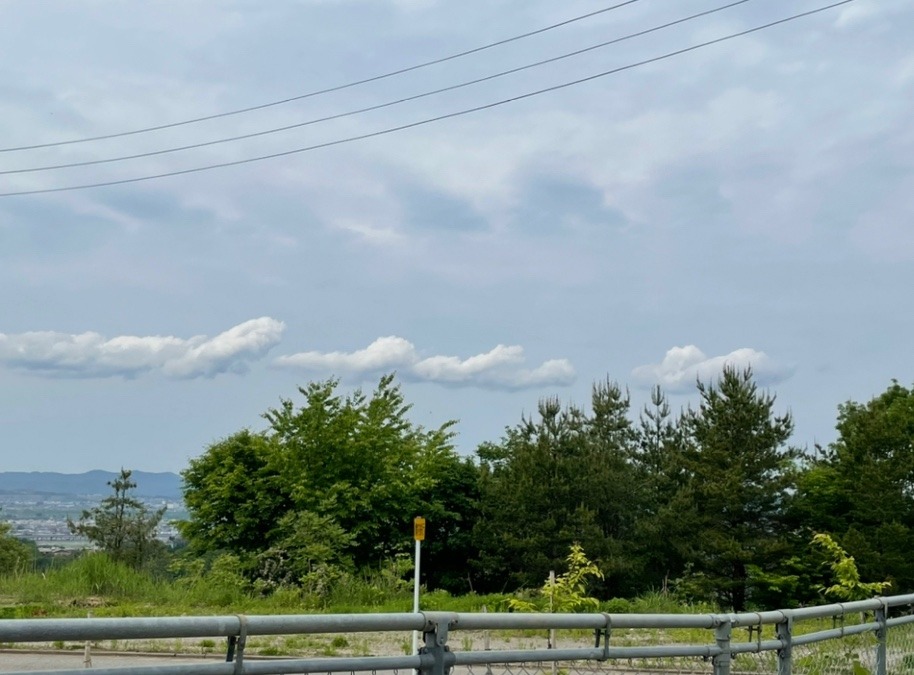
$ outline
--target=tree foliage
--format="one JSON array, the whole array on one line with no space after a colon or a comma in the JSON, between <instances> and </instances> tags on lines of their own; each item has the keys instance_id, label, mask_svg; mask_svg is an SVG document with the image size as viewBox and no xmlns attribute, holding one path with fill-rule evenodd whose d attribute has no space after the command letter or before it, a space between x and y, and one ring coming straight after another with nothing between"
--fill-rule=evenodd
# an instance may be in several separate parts
<instances>
[{"instance_id":1,"label":"tree foliage","mask_svg":"<svg viewBox=\"0 0 914 675\"><path fill-rule=\"evenodd\" d=\"M370 397L359 390L344 398L336 393L337 381L313 383L301 390L306 404L297 408L291 400L283 400L279 408L269 410L265 415L270 424L270 436L279 451L275 457L280 483L288 489L292 508L300 512L313 512L330 517L352 536L351 552L356 563L376 562L409 548L408 534L413 517L424 509L419 495L438 484L434 472L437 460L452 459L450 423L431 431L413 425L406 416L410 408L391 376L384 376Z\"/></svg>"},{"instance_id":2,"label":"tree foliage","mask_svg":"<svg viewBox=\"0 0 914 675\"><path fill-rule=\"evenodd\" d=\"M430 587L459 592L537 589L571 612L592 607L591 597L631 596L654 588L738 610L793 605L814 600L817 588L854 597L881 591L884 584L859 579L888 579L900 591L914 586L914 424L914 392L895 383L867 404L849 402L839 407L837 441L807 457L788 445L794 427L791 414L777 412L775 396L759 388L751 370L727 367L715 381L697 383L698 404L675 414L660 387L633 421L628 391L610 379L594 383L588 407L562 403L557 397L542 398L534 415L524 415L495 442L482 443L473 458L460 458L452 446L452 422L427 430L409 420L410 407L392 376L384 376L371 392L340 393L338 380L315 381L299 389L300 397L265 411L265 431L241 430L213 444L183 472L189 521L180 526L194 557L232 562L232 573L245 575L245 588L267 591L292 585L326 597L333 582L373 574L391 581L384 588L406 588L413 516L424 515L428 522L423 554L423 581ZM540 589L543 578L567 565L568 571ZM814 547L808 545L813 532L822 533Z\"/></svg>"},{"instance_id":3,"label":"tree foliage","mask_svg":"<svg viewBox=\"0 0 914 675\"><path fill-rule=\"evenodd\" d=\"M557 576L551 573L532 600L527 600L516 597L510 599L508 605L510 610L521 611L545 611L559 613L594 612L599 609L599 599L587 595L590 579L603 579L603 574L597 565L589 559L580 544L573 543L565 560L567 568L565 572Z\"/></svg>"},{"instance_id":4,"label":"tree foliage","mask_svg":"<svg viewBox=\"0 0 914 675\"><path fill-rule=\"evenodd\" d=\"M840 601L852 601L865 599L880 594L892 585L889 581L876 582L863 582L854 558L847 553L830 535L822 533L816 533L812 539L812 543L824 550L829 559L829 564L833 577L834 583L829 587L819 586L825 597L831 597Z\"/></svg>"},{"instance_id":5,"label":"tree foliage","mask_svg":"<svg viewBox=\"0 0 914 675\"><path fill-rule=\"evenodd\" d=\"M183 472L185 499L191 518L181 531L197 551L227 550L242 555L251 576L281 584L298 583L322 566L343 568L373 566L411 548L411 522L416 515L425 514L431 528L448 533L456 542L472 527L472 508L463 502L473 499L474 482L451 445L451 422L429 431L412 423L408 417L410 407L392 376L383 376L371 395L358 390L346 395L338 393L338 380L313 382L298 390L304 399L300 405L287 398L263 414L270 426L262 434L244 430L212 445ZM433 573L460 580L464 574L446 570L446 560ZM451 557L451 568L463 564Z\"/></svg>"},{"instance_id":6,"label":"tree foliage","mask_svg":"<svg viewBox=\"0 0 914 675\"><path fill-rule=\"evenodd\" d=\"M116 562L121 562L136 568L143 567L161 552L163 544L156 539L156 530L165 512L165 507L152 511L130 493L138 485L131 479L132 471L122 468L118 477L108 483L114 493L103 499L98 507L83 511L77 523L67 518L68 529L73 533L84 536L98 548L106 553Z\"/></svg>"},{"instance_id":7,"label":"tree foliage","mask_svg":"<svg viewBox=\"0 0 914 675\"><path fill-rule=\"evenodd\" d=\"M0 574L20 572L29 569L34 561L34 550L26 543L10 535L11 527L8 522L0 522Z\"/></svg>"},{"instance_id":8,"label":"tree foliage","mask_svg":"<svg viewBox=\"0 0 914 675\"><path fill-rule=\"evenodd\" d=\"M681 421L674 418L666 396L658 385L651 390L650 401L643 409L639 417L637 451L633 460L635 478L642 491L641 510L636 519L631 548L632 563L637 571L629 587L629 593L667 587L670 578L682 573L687 561L670 533L679 528L679 515L671 505L674 498L684 486L687 475L681 458L685 442Z\"/></svg>"},{"instance_id":9,"label":"tree foliage","mask_svg":"<svg viewBox=\"0 0 914 675\"><path fill-rule=\"evenodd\" d=\"M481 464L480 515L474 539L480 551L476 565L478 585L484 590L499 590L507 585L531 587L561 565L570 546L577 541L595 557L601 569L611 581L618 581L628 573L630 561L623 552L632 529L640 492L629 460L634 451L635 433L627 415L630 398L616 383L605 382L594 385L590 413L576 406L563 407L556 397L540 401L537 418L523 418L520 424L507 430L501 443L480 446L477 454Z\"/></svg>"},{"instance_id":10,"label":"tree foliage","mask_svg":"<svg viewBox=\"0 0 914 675\"><path fill-rule=\"evenodd\" d=\"M275 456L279 454L278 446L272 438L246 430L242 430L224 439L210 445L202 455L191 460L188 467L182 472L184 501L192 518L180 524L181 533L197 551L231 551L244 554L263 550L265 540L273 540L278 523L292 507L291 496L281 481Z\"/></svg>"},{"instance_id":11,"label":"tree foliage","mask_svg":"<svg viewBox=\"0 0 914 675\"><path fill-rule=\"evenodd\" d=\"M838 439L809 459L799 481L798 495L792 516L795 522L818 532L827 532L852 555L865 577L890 579L898 589L910 589L914 584L914 562L909 554L914 547L914 388L906 388L894 380L886 391L864 404L850 401L839 407L837 425Z\"/></svg>"},{"instance_id":12,"label":"tree foliage","mask_svg":"<svg viewBox=\"0 0 914 675\"><path fill-rule=\"evenodd\" d=\"M697 409L688 409L682 421L684 444L679 460L683 483L668 506L675 518L670 519L670 534L680 552L715 590L719 601L737 611L745 609L750 593L750 564L764 572L776 568L787 552L784 510L794 483L793 463L799 453L785 445L794 427L789 412L778 416L774 411L775 396L759 391L750 369L740 370L726 366L719 380L712 384L698 383L700 402Z\"/></svg>"}]
</instances>

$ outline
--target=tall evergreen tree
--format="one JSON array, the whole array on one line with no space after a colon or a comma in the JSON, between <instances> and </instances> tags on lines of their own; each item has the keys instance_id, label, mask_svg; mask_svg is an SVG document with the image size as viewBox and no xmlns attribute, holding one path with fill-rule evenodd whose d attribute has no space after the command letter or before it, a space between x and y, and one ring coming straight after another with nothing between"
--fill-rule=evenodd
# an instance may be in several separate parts
<instances>
[{"instance_id":1,"label":"tall evergreen tree","mask_svg":"<svg viewBox=\"0 0 914 675\"><path fill-rule=\"evenodd\" d=\"M678 515L669 508L673 498L684 485L684 471L682 463L683 435L678 419L674 419L668 400L659 385L651 390L650 403L644 406L639 418L637 451L634 462L636 479L641 486L643 499L633 538L633 559L641 566L634 591L639 592L653 588L665 588L670 579L678 577L683 571L685 561L668 535L668 531L677 527Z\"/></svg>"},{"instance_id":2,"label":"tall evergreen tree","mask_svg":"<svg viewBox=\"0 0 914 675\"><path fill-rule=\"evenodd\" d=\"M537 418L523 418L517 426L508 428L500 444L483 444L477 451L481 464L481 511L475 538L480 549L478 567L480 587L498 590L507 587L538 586L551 570L560 569L570 546L577 541L600 565L610 587L619 585L630 571L631 560L624 554L624 543L631 533L633 516L637 511L637 491L630 460L634 451L635 434L627 416L629 397L616 383L606 382L594 385L590 413L574 405L564 407L556 397L540 401Z\"/></svg>"},{"instance_id":3,"label":"tall evergreen tree","mask_svg":"<svg viewBox=\"0 0 914 675\"><path fill-rule=\"evenodd\" d=\"M794 463L798 451L785 446L794 428L790 413L778 415L774 412L775 396L759 391L750 371L726 366L718 382L709 384L698 382L699 408L686 410L682 422L685 443L680 459L684 483L668 506L676 516L672 537L680 553L719 601L737 611L744 610L753 597L750 571L754 569L763 574L777 571L786 550L785 505L794 483Z\"/></svg>"}]
</instances>

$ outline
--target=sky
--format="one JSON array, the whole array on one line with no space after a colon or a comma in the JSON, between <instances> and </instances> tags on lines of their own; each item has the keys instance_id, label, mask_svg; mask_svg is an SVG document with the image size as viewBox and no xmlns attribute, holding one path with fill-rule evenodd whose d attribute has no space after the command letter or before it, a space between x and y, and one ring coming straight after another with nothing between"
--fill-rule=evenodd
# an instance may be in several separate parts
<instances>
[{"instance_id":1,"label":"sky","mask_svg":"<svg viewBox=\"0 0 914 675\"><path fill-rule=\"evenodd\" d=\"M906 0L861 0L707 46L700 45L830 4L828 0L748 0L721 10L726 0L546 1L347 0L147 2L0 2L0 470L80 472L93 469L179 471L214 442L244 428L264 429L263 413L310 381L339 377L341 391L374 387L382 373L396 372L417 423L431 428L456 418L456 448L466 455L534 412L543 396L586 406L593 383L609 378L630 389L634 417L656 383L664 387L675 410L697 404L696 379L712 383L726 364L752 367L759 385L777 396L776 412L793 412L796 447L832 442L839 403L869 400L897 380L914 382L914 52L911 47L914 5Z\"/></svg>"}]
</instances>

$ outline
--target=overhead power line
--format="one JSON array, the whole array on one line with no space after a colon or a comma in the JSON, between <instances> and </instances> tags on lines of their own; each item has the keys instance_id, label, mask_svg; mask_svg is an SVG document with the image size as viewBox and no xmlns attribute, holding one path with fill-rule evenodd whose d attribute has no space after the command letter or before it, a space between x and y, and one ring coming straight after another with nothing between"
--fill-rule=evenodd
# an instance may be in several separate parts
<instances>
[{"instance_id":1,"label":"overhead power line","mask_svg":"<svg viewBox=\"0 0 914 675\"><path fill-rule=\"evenodd\" d=\"M636 32L557 56L471 80L383 103L305 121L293 124L245 134L169 148L107 158L19 169L1 170L0 175L6 175L39 172L104 164L156 156L195 149L269 135L378 110L478 84L572 57L655 32L728 9L752 0L737 0L730 3L650 28Z\"/></svg>"},{"instance_id":2,"label":"overhead power line","mask_svg":"<svg viewBox=\"0 0 914 675\"><path fill-rule=\"evenodd\" d=\"M275 153L185 169L116 180L69 186L1 193L0 197L9 197L70 191L127 184L206 171L273 159L359 141L390 134L461 116L494 108L574 86L664 60L761 31L851 3L856 0L841 0L827 5L800 13L664 54L601 72L585 77L481 105L376 131Z\"/></svg>"},{"instance_id":3,"label":"overhead power line","mask_svg":"<svg viewBox=\"0 0 914 675\"><path fill-rule=\"evenodd\" d=\"M386 79L474 54L540 34L639 2L641 0L627 0L622 2L531 31L456 53L377 75L354 81L286 98L252 106L190 119L127 131L69 140L4 148L0 148L0 153L22 151L77 144L141 134L183 126L270 108Z\"/></svg>"}]
</instances>

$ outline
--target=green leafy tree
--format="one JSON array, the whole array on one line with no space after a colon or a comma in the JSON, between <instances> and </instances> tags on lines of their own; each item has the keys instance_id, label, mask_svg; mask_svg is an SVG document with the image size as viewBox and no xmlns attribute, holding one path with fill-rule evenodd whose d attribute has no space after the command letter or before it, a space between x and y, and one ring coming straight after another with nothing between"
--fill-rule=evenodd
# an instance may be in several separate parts
<instances>
[{"instance_id":1,"label":"green leafy tree","mask_svg":"<svg viewBox=\"0 0 914 675\"><path fill-rule=\"evenodd\" d=\"M890 579L898 589L910 588L914 583L914 562L909 554L914 546L914 388L906 388L894 380L886 391L864 404L850 401L839 406L837 423L838 439L826 448L817 448L817 453L808 459L798 482L798 494L791 514L797 526L830 533L837 543L850 552L864 577Z\"/></svg>"},{"instance_id":2,"label":"green leafy tree","mask_svg":"<svg viewBox=\"0 0 914 675\"><path fill-rule=\"evenodd\" d=\"M339 393L337 380L313 382L299 389L303 403L285 399L264 414L269 426L262 434L244 430L211 446L183 472L185 501L191 518L180 527L193 548L199 552L226 550L241 556L250 575L272 585L298 584L318 570L373 567L411 548L412 517L425 514L432 533L437 527L454 536L457 545L462 532L472 528L475 475L462 465L452 446L451 421L432 431L413 424L408 417L410 407L392 375L386 375L369 395L359 389L347 395ZM456 493L451 493L450 479L458 476L462 482ZM455 570L459 563L452 558L449 563Z\"/></svg>"},{"instance_id":3,"label":"green leafy tree","mask_svg":"<svg viewBox=\"0 0 914 675\"><path fill-rule=\"evenodd\" d=\"M77 523L67 518L68 528L72 533L87 537L96 547L108 554L114 561L125 563L135 568L143 567L163 552L164 545L156 539L156 530L165 512L165 507L152 511L144 504L131 495L131 491L136 488L136 483L131 479L132 471L122 468L118 477L108 483L114 494L103 499L98 507L83 511Z\"/></svg>"},{"instance_id":4,"label":"green leafy tree","mask_svg":"<svg viewBox=\"0 0 914 675\"><path fill-rule=\"evenodd\" d=\"M421 497L429 494L440 481L433 470L437 461L450 462L456 457L452 445L451 421L432 431L415 425L407 418L410 407L391 374L383 377L370 396L358 390L347 396L336 394L337 381L312 383L300 390L306 402L297 408L289 399L264 415L270 424L270 435L282 451L277 458L279 478L289 489L293 510L317 513L332 518L352 539L351 551L355 565L375 564L398 553L409 550L412 518L430 506Z\"/></svg>"},{"instance_id":5,"label":"green leafy tree","mask_svg":"<svg viewBox=\"0 0 914 675\"><path fill-rule=\"evenodd\" d=\"M353 536L345 531L332 517L308 511L290 511L279 520L277 530L282 535L270 547L258 555L256 573L262 589L305 584L309 586L316 575L327 575L331 569L335 573L350 569L353 563L347 551L353 545Z\"/></svg>"},{"instance_id":6,"label":"green leafy tree","mask_svg":"<svg viewBox=\"0 0 914 675\"><path fill-rule=\"evenodd\" d=\"M603 579L604 575L598 566L588 558L583 549L578 543L574 543L565 559L567 570L559 576L550 575L531 601L515 597L510 599L508 605L510 609L517 611L545 611L558 613L595 612L599 610L599 599L587 595L589 583L593 579Z\"/></svg>"},{"instance_id":7,"label":"green leafy tree","mask_svg":"<svg viewBox=\"0 0 914 675\"><path fill-rule=\"evenodd\" d=\"M479 517L479 467L469 458L459 458L455 453L448 453L433 459L429 458L418 469L427 473L434 480L424 480L419 495L421 514L427 519L426 538L423 547L422 581L430 588L440 588L455 594L463 594L474 590L468 561L475 559L477 554L473 538L474 527Z\"/></svg>"},{"instance_id":8,"label":"green leafy tree","mask_svg":"<svg viewBox=\"0 0 914 675\"><path fill-rule=\"evenodd\" d=\"M820 588L824 595L840 601L853 601L865 599L879 595L891 586L891 582L863 582L854 558L847 553L832 537L824 533L816 533L812 540L813 545L820 547L828 556L834 583L830 586Z\"/></svg>"},{"instance_id":9,"label":"green leafy tree","mask_svg":"<svg viewBox=\"0 0 914 675\"><path fill-rule=\"evenodd\" d=\"M187 469L182 472L184 501L191 518L178 524L181 533L196 552L213 551L231 551L240 555L255 554L264 550L266 544L281 536L277 529L281 520L292 508L291 488L281 479L279 457L281 449L274 438L248 430L242 430L209 446L203 454L191 460Z\"/></svg>"},{"instance_id":10,"label":"green leafy tree","mask_svg":"<svg viewBox=\"0 0 914 675\"><path fill-rule=\"evenodd\" d=\"M6 522L0 522L0 575L26 571L31 567L35 559L34 547L10 535L11 525Z\"/></svg>"},{"instance_id":11,"label":"green leafy tree","mask_svg":"<svg viewBox=\"0 0 914 675\"><path fill-rule=\"evenodd\" d=\"M735 611L744 611L752 593L750 565L763 573L776 571L789 550L784 510L794 484L794 461L798 455L797 451L786 446L793 429L791 414L776 415L774 411L775 396L759 391L750 369L741 370L726 366L718 382L710 384L698 383L700 402L698 408L686 410L682 422L684 445L679 459L683 484L668 506L669 533L683 558L707 584L707 593Z\"/></svg>"}]
</instances>

